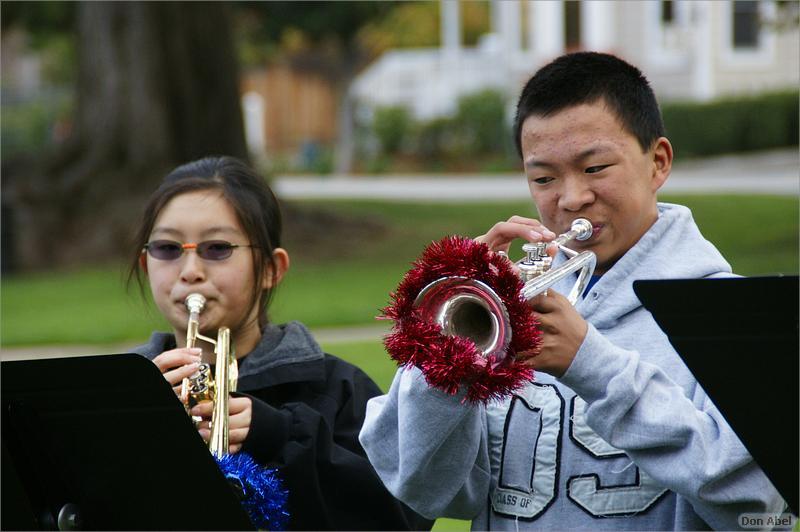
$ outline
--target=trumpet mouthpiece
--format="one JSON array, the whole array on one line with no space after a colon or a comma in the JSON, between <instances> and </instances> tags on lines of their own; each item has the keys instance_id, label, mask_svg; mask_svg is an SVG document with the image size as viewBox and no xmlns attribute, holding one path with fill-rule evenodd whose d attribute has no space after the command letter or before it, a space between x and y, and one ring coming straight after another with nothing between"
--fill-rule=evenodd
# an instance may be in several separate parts
<instances>
[{"instance_id":1,"label":"trumpet mouthpiece","mask_svg":"<svg viewBox=\"0 0 800 532\"><path fill-rule=\"evenodd\" d=\"M588 239L592 236L593 232L593 228L592 223L588 220L584 218L578 218L572 222L571 230L576 232L575 239L579 241L584 241Z\"/></svg>"},{"instance_id":2,"label":"trumpet mouthpiece","mask_svg":"<svg viewBox=\"0 0 800 532\"><path fill-rule=\"evenodd\" d=\"M206 298L200 294L196 293L192 293L186 297L185 301L185 305L190 313L200 313L202 310L206 302Z\"/></svg>"}]
</instances>

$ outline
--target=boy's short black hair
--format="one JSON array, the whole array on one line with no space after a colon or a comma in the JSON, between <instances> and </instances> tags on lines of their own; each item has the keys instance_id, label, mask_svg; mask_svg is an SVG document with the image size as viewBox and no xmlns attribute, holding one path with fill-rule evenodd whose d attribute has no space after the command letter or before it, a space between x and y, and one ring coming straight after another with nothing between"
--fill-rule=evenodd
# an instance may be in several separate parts
<instances>
[{"instance_id":1,"label":"boy's short black hair","mask_svg":"<svg viewBox=\"0 0 800 532\"><path fill-rule=\"evenodd\" d=\"M664 127L657 101L648 81L639 69L613 55L594 52L578 52L561 56L538 70L526 84L519 98L514 124L514 139L518 154L522 157L521 136L523 122L531 115L546 117L572 106L594 103L602 99L616 115L625 129L637 139L643 151L649 149L658 138L664 136Z\"/></svg>"}]
</instances>

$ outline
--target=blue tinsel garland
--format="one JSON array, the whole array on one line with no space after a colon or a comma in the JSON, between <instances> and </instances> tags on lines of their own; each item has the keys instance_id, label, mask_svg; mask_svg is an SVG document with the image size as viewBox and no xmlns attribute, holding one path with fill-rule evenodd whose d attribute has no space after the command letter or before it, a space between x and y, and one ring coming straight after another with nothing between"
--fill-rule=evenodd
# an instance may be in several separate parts
<instances>
[{"instance_id":1,"label":"blue tinsel garland","mask_svg":"<svg viewBox=\"0 0 800 532\"><path fill-rule=\"evenodd\" d=\"M285 529L289 516L286 508L288 493L284 488L276 470L260 466L250 455L243 453L232 454L216 459L226 478L240 486L243 492L242 504L254 526L260 530L280 531Z\"/></svg>"}]
</instances>

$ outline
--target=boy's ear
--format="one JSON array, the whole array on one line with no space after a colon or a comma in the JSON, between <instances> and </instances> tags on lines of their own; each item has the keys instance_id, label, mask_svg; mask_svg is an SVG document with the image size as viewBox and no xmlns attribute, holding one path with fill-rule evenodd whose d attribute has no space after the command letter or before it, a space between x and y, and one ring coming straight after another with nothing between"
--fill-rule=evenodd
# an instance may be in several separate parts
<instances>
[{"instance_id":1,"label":"boy's ear","mask_svg":"<svg viewBox=\"0 0 800 532\"><path fill-rule=\"evenodd\" d=\"M274 271L272 265L266 268L262 282L262 289L271 289L278 285L289 268L290 264L290 259L287 251L282 248L276 248L273 252L272 257L273 255Z\"/></svg>"},{"instance_id":2,"label":"boy's ear","mask_svg":"<svg viewBox=\"0 0 800 532\"><path fill-rule=\"evenodd\" d=\"M673 158L673 149L669 140L665 137L660 137L655 143L653 150L653 171L651 185L654 193L661 188L666 181L670 174Z\"/></svg>"}]
</instances>

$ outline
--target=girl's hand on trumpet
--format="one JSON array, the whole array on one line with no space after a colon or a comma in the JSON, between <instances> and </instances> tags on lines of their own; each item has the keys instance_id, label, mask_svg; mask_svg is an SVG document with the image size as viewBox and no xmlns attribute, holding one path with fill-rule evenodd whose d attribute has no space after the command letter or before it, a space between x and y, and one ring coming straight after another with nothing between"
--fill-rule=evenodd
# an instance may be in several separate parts
<instances>
[{"instance_id":1,"label":"girl's hand on trumpet","mask_svg":"<svg viewBox=\"0 0 800 532\"><path fill-rule=\"evenodd\" d=\"M517 359L525 362L537 371L541 371L559 378L564 374L571 364L587 334L588 326L586 322L564 296L550 289L546 294L540 294L528 302L540 323L541 337L541 348L539 354L534 356L530 353L517 353Z\"/></svg>"},{"instance_id":2,"label":"girl's hand on trumpet","mask_svg":"<svg viewBox=\"0 0 800 532\"><path fill-rule=\"evenodd\" d=\"M186 348L184 347L166 351L155 357L153 361L165 378L170 384L177 395L180 396L181 384L184 378L187 378L196 372L201 360L202 349L198 348Z\"/></svg>"},{"instance_id":3,"label":"girl's hand on trumpet","mask_svg":"<svg viewBox=\"0 0 800 532\"><path fill-rule=\"evenodd\" d=\"M557 235L548 229L543 225L538 220L519 216L513 216L504 222L498 222L485 234L477 237L473 240L487 244L492 251L496 252L501 251L508 254L509 247L512 241L517 238L523 239L533 243L553 240Z\"/></svg>"},{"instance_id":4,"label":"girl's hand on trumpet","mask_svg":"<svg viewBox=\"0 0 800 532\"><path fill-rule=\"evenodd\" d=\"M233 454L240 451L243 443L249 432L252 419L252 401L250 397L244 396L235 396L231 395L229 399L229 453ZM212 414L213 404L211 401L203 401L191 409L191 416L199 416L203 418L197 427L200 434L204 441L208 442L210 435L210 422Z\"/></svg>"}]
</instances>

